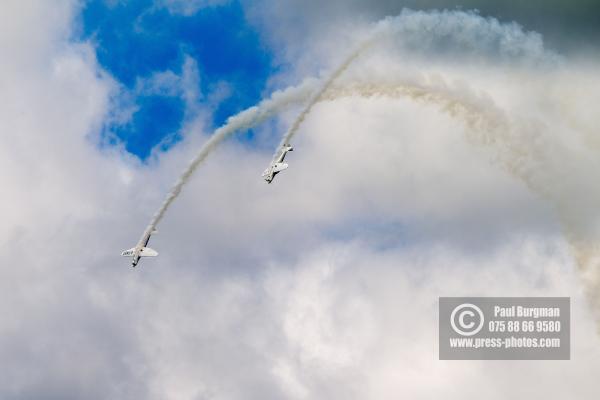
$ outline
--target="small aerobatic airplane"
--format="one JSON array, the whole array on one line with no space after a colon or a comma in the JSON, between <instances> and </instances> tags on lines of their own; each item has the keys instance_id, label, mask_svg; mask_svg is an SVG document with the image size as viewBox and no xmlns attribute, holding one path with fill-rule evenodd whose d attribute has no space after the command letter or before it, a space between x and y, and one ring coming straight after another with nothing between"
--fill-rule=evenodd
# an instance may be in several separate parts
<instances>
[{"instance_id":1,"label":"small aerobatic airplane","mask_svg":"<svg viewBox=\"0 0 600 400\"><path fill-rule=\"evenodd\" d=\"M149 241L152 234L157 233L155 229L150 232L144 232L143 236L135 247L124 251L120 254L125 257L132 257L132 266L135 267L138 263L141 257L154 257L158 256L158 252L148 247L147 246Z\"/></svg>"},{"instance_id":2,"label":"small aerobatic airplane","mask_svg":"<svg viewBox=\"0 0 600 400\"><path fill-rule=\"evenodd\" d=\"M280 149L275 157L272 161L268 168L263 172L262 176L266 182L270 184L278 173L288 168L288 164L283 162L288 151L293 151L293 147L288 144L284 144Z\"/></svg>"}]
</instances>

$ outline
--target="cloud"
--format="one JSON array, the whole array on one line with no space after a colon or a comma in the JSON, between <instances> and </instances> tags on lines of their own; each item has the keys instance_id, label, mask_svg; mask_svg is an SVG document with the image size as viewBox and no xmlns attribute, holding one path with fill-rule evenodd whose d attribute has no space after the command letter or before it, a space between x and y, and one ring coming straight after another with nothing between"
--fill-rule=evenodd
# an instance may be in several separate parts
<instances>
[{"instance_id":1,"label":"cloud","mask_svg":"<svg viewBox=\"0 0 600 400\"><path fill-rule=\"evenodd\" d=\"M345 31L351 31L358 24L368 21L373 22L388 16L398 15L406 8L416 10L432 11L437 10L475 10L485 17L494 17L505 23L515 22L524 27L526 31L534 31L542 33L550 47L560 49L561 52L574 53L595 48L600 31L594 17L600 11L598 4L591 2L572 2L568 3L558 0L552 0L545 3L543 8L526 3L508 4L503 1L473 0L454 1L442 0L430 0L425 2L416 0L334 0L324 3L314 0L291 0L275 1L265 0L258 2L245 1L248 12L260 21L260 25L266 29L269 38L279 43L283 40L289 47L304 46L321 36L334 34L335 27L343 26Z\"/></svg>"},{"instance_id":2,"label":"cloud","mask_svg":"<svg viewBox=\"0 0 600 400\"><path fill-rule=\"evenodd\" d=\"M200 75L197 62L190 55L185 55L182 61L179 73L169 70L155 72L147 77L138 77L135 86L129 95L135 98L142 96L181 97L185 102L186 114L187 118L193 118L198 110L199 106L199 102L202 97L202 93L200 93Z\"/></svg>"},{"instance_id":3,"label":"cloud","mask_svg":"<svg viewBox=\"0 0 600 400\"><path fill-rule=\"evenodd\" d=\"M193 15L203 8L224 5L230 2L230 0L155 0L155 6L160 7L165 7L172 13L177 14L181 14L187 16Z\"/></svg>"},{"instance_id":4,"label":"cloud","mask_svg":"<svg viewBox=\"0 0 600 400\"><path fill-rule=\"evenodd\" d=\"M3 184L0 242L0 365L4 366L0 384L1 398L171 399L322 398L493 398L521 397L534 391L544 398L591 398L597 393L598 341L592 313L567 239L560 210L581 211L580 218L597 221L595 112L596 65L570 61L549 71L486 60L466 64L448 57L408 57L385 46L371 53L343 75L338 88L365 83L389 86L407 82L486 99L514 120L542 121L538 136L508 136L525 142L525 165L535 172L533 183L546 190L531 191L527 180L506 167L502 145L474 134L469 124L439 103L386 94L366 97L353 94L318 103L295 139L296 150L289 158L290 167L270 186L259 179L283 128L296 116L290 111L257 130L257 146L227 140L192 179L151 240L161 255L133 270L118 254L134 242L179 173L210 134L199 119L189 120L181 142L145 166L117 147L98 147L100 131L123 88L99 67L91 44L72 41L69 30L78 7L73 2L48 3L40 1L27 8L7 5L2 43L7 58L0 68L3 108L0 112L0 180ZM436 360L436 306L439 295L563 295L572 297L573 329L572 362L444 362ZM158 72L140 84L141 91L184 93L195 66L186 60L182 73ZM323 45L338 50L314 61L321 66L334 65L345 51L325 36ZM300 69L291 72L290 82L304 79Z\"/></svg>"}]
</instances>

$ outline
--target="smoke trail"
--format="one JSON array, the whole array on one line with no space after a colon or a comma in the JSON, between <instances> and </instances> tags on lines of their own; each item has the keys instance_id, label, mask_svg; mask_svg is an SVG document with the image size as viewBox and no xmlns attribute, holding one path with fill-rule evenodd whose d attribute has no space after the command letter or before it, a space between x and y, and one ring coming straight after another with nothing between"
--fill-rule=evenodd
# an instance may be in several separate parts
<instances>
[{"instance_id":1,"label":"smoke trail","mask_svg":"<svg viewBox=\"0 0 600 400\"><path fill-rule=\"evenodd\" d=\"M452 87L439 79L435 85L428 85L407 80L403 82L367 83L355 83L347 85L335 85L323 93L319 101L331 101L346 97L357 96L364 98L380 97L395 98L405 98L428 105L435 105L443 112L463 122L468 129L466 133L468 141L475 145L489 147L495 150L495 161L513 175L517 177L535 192L548 196L548 191L540 185L531 173L533 163L540 161L541 153L539 147L544 144L534 132L539 129L538 125L525 123L508 117L505 111L496 106L489 97L476 94L463 85L459 88Z\"/></svg>"},{"instance_id":2,"label":"smoke trail","mask_svg":"<svg viewBox=\"0 0 600 400\"><path fill-rule=\"evenodd\" d=\"M321 100L323 95L363 52L374 44L388 40L396 40L395 47L405 51L409 48L413 54L440 51L436 46L439 41L443 41L446 53L451 48L467 55L475 53L479 55L486 53L507 61L517 60L523 63L546 64L554 63L559 60L558 56L545 50L541 36L536 33L526 33L516 24L505 25L493 18L484 18L474 12L440 11L423 12L404 9L401 14L395 17L388 17L377 23L368 38L333 72L299 115L281 141L280 146L289 143L315 105Z\"/></svg>"},{"instance_id":3,"label":"smoke trail","mask_svg":"<svg viewBox=\"0 0 600 400\"><path fill-rule=\"evenodd\" d=\"M222 141L235 132L241 130L250 128L264 121L289 106L304 101L315 88L315 80L306 80L303 84L273 93L270 99L265 100L257 105L243 111L232 117L227 120L226 124L216 130L213 134L204 144L200 150L180 176L158 210L155 214L142 235L139 245L147 236L153 232L163 217L170 206L179 195L185 185L196 170L205 160L208 156Z\"/></svg>"},{"instance_id":4,"label":"smoke trail","mask_svg":"<svg viewBox=\"0 0 600 400\"><path fill-rule=\"evenodd\" d=\"M346 85L334 85L321 95L320 101L331 101L346 97L357 96L364 98L381 97L409 99L416 102L439 107L441 111L463 122L468 129L466 133L469 143L482 147L488 147L494 150L495 157L492 161L497 163L509 173L524 182L533 191L549 199L550 193L536 178L532 172L535 165L540 163L540 148L543 144L535 133L539 129L538 125L526 124L521 121L512 119L487 96L477 95L462 84L460 88L451 87L438 77L436 85L420 83L408 80L392 83L389 79L384 83L357 83Z\"/></svg>"},{"instance_id":5,"label":"smoke trail","mask_svg":"<svg viewBox=\"0 0 600 400\"><path fill-rule=\"evenodd\" d=\"M401 81L394 83L389 82L383 83L357 83L333 85L321 95L319 102L324 101L331 101L346 97L357 96L364 98L380 97L393 98L404 98L425 104L437 105L444 112L463 121L467 127L478 132L494 132L507 129L509 123L503 111L499 108L487 97L479 96L463 87L459 90L452 87L439 80L435 85L429 85L408 80Z\"/></svg>"},{"instance_id":6,"label":"smoke trail","mask_svg":"<svg viewBox=\"0 0 600 400\"><path fill-rule=\"evenodd\" d=\"M362 44L359 48L346 58L344 62L337 68L334 71L312 98L296 119L289 130L284 136L281 142L280 147L285 144L289 144L294 135L296 134L299 128L316 103L320 101L323 95L330 87L343 73L362 53L368 46L372 43L373 39L369 39Z\"/></svg>"}]
</instances>

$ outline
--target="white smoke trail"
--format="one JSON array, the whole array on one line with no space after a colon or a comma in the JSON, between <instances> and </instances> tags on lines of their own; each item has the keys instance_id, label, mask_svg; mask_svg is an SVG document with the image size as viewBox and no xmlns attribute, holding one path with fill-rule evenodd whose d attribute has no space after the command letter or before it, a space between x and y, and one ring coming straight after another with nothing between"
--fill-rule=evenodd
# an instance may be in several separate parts
<instances>
[{"instance_id":1,"label":"white smoke trail","mask_svg":"<svg viewBox=\"0 0 600 400\"><path fill-rule=\"evenodd\" d=\"M333 101L341 98L356 96L363 98L381 97L392 98L403 98L440 107L441 111L461 120L470 129L479 132L491 132L508 129L509 123L503 111L493 103L489 97L476 94L463 85L458 89L446 84L439 76L435 84L428 84L408 79L400 79L393 82L389 79L383 83L374 81L370 83L366 82L360 83L341 84L333 85L321 95L320 101Z\"/></svg>"},{"instance_id":2,"label":"white smoke trail","mask_svg":"<svg viewBox=\"0 0 600 400\"><path fill-rule=\"evenodd\" d=\"M323 95L330 87L344 72L362 53L372 42L373 39L369 39L362 44L360 47L344 60L341 65L337 67L328 79L323 83L321 87L311 99L296 119L289 130L284 136L281 142L280 147L285 144L289 144L291 140L296 133L308 114L310 113L316 103L320 101Z\"/></svg>"},{"instance_id":3,"label":"white smoke trail","mask_svg":"<svg viewBox=\"0 0 600 400\"><path fill-rule=\"evenodd\" d=\"M397 50L415 57L421 54L426 55L426 59L439 58L449 55L454 59L458 56L462 62L484 58L516 64L541 66L560 62L559 56L545 49L541 35L534 32L525 32L522 27L515 23L502 23L494 18L485 18L474 12L450 11L414 11L405 9L400 15L386 18L378 23L376 29L380 37L390 38Z\"/></svg>"},{"instance_id":4,"label":"white smoke trail","mask_svg":"<svg viewBox=\"0 0 600 400\"><path fill-rule=\"evenodd\" d=\"M315 94L293 123L288 131L283 137L279 147L289 143L315 105L319 103L325 93L362 53L376 43L394 39L394 45L404 51L408 48L413 52L430 52L440 50L435 47L441 39L451 39L451 48L462 52L482 54L486 53L507 60L540 64L554 63L559 59L556 55L545 50L541 36L536 33L526 33L516 24L502 24L492 18L484 18L472 12L444 11L434 11L428 12L405 10L398 16L386 18L376 24L369 36L359 47L338 66Z\"/></svg>"},{"instance_id":5,"label":"white smoke trail","mask_svg":"<svg viewBox=\"0 0 600 400\"><path fill-rule=\"evenodd\" d=\"M209 155L222 141L235 132L241 130L248 129L262 122L291 105L305 101L315 89L316 80L307 80L300 85L295 87L291 87L281 91L274 92L270 98L261 102L257 105L247 109L228 119L225 125L217 129L209 139L204 144L200 150L180 176L144 231L138 245L149 235L154 231L170 206L179 195L185 185L196 170L205 160Z\"/></svg>"}]
</instances>

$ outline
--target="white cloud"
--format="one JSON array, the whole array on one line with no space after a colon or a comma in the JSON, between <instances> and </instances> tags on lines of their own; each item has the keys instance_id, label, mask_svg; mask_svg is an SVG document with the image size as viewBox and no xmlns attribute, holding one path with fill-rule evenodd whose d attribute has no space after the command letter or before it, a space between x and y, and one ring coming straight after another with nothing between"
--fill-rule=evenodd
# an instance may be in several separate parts
<instances>
[{"instance_id":1,"label":"white cloud","mask_svg":"<svg viewBox=\"0 0 600 400\"><path fill-rule=\"evenodd\" d=\"M177 14L181 14L187 16L193 15L202 9L209 7L221 6L230 2L230 0L155 0L155 6L160 7L165 7L172 13Z\"/></svg>"},{"instance_id":2,"label":"white cloud","mask_svg":"<svg viewBox=\"0 0 600 400\"><path fill-rule=\"evenodd\" d=\"M179 172L207 136L194 131L186 133L185 140L150 166L142 166L117 149L99 149L96 145L101 124L109 115L119 87L99 69L91 45L68 41L75 5L70 2L48 4L39 0L26 9L11 3L1 15L7 26L0 38L6 57L0 68L2 109L0 115L0 180L3 185L0 242L0 366L0 398L230 399L261 398L519 398L532 391L546 398L594 398L597 392L598 342L594 321L559 217L564 210L596 220L596 142L593 100L597 96L595 70L575 63L547 73L475 63L465 67L435 59L424 65L421 58L409 63L403 55L373 53L347 73L341 83L372 81L390 84L399 77L419 83L447 82L450 91L461 91L462 80L511 116L541 118L545 128L526 148L542 152L532 157L536 184L551 183L542 197L502 168L502 147L482 143L442 104L384 96L365 99L355 96L318 104L297 136L289 167L270 187L259 179L277 140L263 150L230 141L213 154L169 212L151 243L162 255L133 269L117 254L135 240ZM571 295L574 328L571 362L444 362L436 360L437 297L463 294L492 295ZM196 76L191 60L178 77L164 72L143 83L144 90L183 90L183 82ZM317 60L318 64L331 65L344 51ZM283 127L294 115L286 113L279 122ZM265 126L259 140L274 134ZM188 127L202 130L198 119Z\"/></svg>"},{"instance_id":3,"label":"white cloud","mask_svg":"<svg viewBox=\"0 0 600 400\"><path fill-rule=\"evenodd\" d=\"M170 96L181 97L185 99L187 107L194 107L201 96L199 92L200 80L197 62L187 54L183 59L180 74L170 70L155 72L148 77L138 77L135 88L135 95L147 95Z\"/></svg>"}]
</instances>

